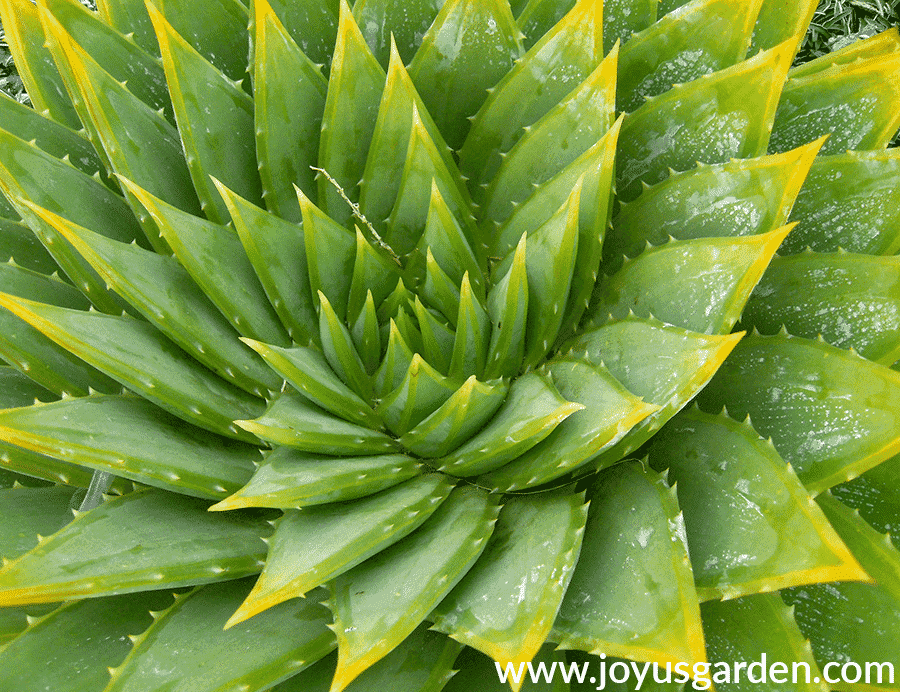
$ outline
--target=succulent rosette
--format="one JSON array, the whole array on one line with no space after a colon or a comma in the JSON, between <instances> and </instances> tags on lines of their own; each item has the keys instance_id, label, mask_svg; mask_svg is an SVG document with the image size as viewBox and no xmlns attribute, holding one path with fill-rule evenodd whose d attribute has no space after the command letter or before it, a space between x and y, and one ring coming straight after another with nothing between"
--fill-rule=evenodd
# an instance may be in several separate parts
<instances>
[{"instance_id":1,"label":"succulent rosette","mask_svg":"<svg viewBox=\"0 0 900 692\"><path fill-rule=\"evenodd\" d=\"M890 368L900 354L900 158L887 144L900 126L900 37L894 29L793 69L792 61L817 3L809 0L356 0L99 0L96 13L71 0L0 0L2 24L34 109L0 97L0 264L0 689L64 692L454 691L503 689L493 664L596 662L603 656L661 664L759 660L802 662L818 677L789 688L816 691L826 662L900 664L900 554L885 534L900 527L900 373ZM841 690L899 689L900 680L846 683ZM557 680L553 690L594 689ZM719 678L717 690L747 689Z\"/></svg>"}]
</instances>

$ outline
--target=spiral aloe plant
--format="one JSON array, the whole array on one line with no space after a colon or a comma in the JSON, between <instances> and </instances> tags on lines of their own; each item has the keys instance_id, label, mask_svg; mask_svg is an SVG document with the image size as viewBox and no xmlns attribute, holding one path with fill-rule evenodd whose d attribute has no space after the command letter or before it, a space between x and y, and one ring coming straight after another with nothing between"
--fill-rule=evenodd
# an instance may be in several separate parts
<instances>
[{"instance_id":1,"label":"spiral aloe plant","mask_svg":"<svg viewBox=\"0 0 900 692\"><path fill-rule=\"evenodd\" d=\"M0 280L0 557L0 690L65 692L364 691L424 692L502 689L492 662L599 661L598 654L640 662L803 661L818 675L827 661L900 663L900 554L886 533L900 528L900 373L890 367L900 356L900 153L885 147L900 125L900 36L894 29L797 68L789 67L817 3L807 0L475 0L283 0L100 0L96 13L71 0L0 0L0 19L34 109L0 98ZM899 689L886 681L840 689ZM817 678L792 690L827 689ZM717 679L720 690L746 688Z\"/></svg>"}]
</instances>

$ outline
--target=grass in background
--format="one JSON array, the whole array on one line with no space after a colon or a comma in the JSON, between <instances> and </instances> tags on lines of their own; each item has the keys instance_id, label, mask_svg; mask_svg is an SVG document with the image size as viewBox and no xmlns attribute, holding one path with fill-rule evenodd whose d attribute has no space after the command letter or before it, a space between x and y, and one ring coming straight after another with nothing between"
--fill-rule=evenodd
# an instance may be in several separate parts
<instances>
[{"instance_id":1,"label":"grass in background","mask_svg":"<svg viewBox=\"0 0 900 692\"><path fill-rule=\"evenodd\" d=\"M867 38L900 24L900 0L821 0L806 37L798 54L795 64L803 63L839 49L857 40ZM30 103L9 53L3 31L0 25L0 90L4 91L23 103ZM94 0L81 0L86 5L95 10ZM900 132L891 145L900 146Z\"/></svg>"}]
</instances>

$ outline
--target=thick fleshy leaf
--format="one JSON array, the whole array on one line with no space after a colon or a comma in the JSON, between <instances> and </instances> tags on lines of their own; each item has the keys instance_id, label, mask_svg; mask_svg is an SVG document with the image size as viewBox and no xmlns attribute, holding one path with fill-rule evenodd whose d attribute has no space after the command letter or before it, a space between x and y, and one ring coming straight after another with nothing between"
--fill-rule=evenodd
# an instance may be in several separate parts
<instances>
[{"instance_id":1,"label":"thick fleshy leaf","mask_svg":"<svg viewBox=\"0 0 900 692\"><path fill-rule=\"evenodd\" d=\"M105 374L177 416L219 434L247 439L231 422L236 418L255 414L261 409L261 401L219 378L201 366L146 322L133 319L58 307L0 293L0 304L56 342Z\"/></svg>"},{"instance_id":2,"label":"thick fleshy leaf","mask_svg":"<svg viewBox=\"0 0 900 692\"><path fill-rule=\"evenodd\" d=\"M74 129L82 126L50 52L45 45L46 40L40 20L38 7L29 0L0 0L0 21L3 25L6 43L15 62L17 72L21 78L35 110L45 116Z\"/></svg>"},{"instance_id":3,"label":"thick fleshy leaf","mask_svg":"<svg viewBox=\"0 0 900 692\"><path fill-rule=\"evenodd\" d=\"M900 669L900 642L895 635L900 618L900 606L896 597L878 585L851 583L841 583L800 587L780 592L786 603L794 608L794 616L803 635L810 641L815 659L822 668L823 678L837 685L841 683L841 662L847 662L847 674L852 680L856 670L869 675L870 683L867 689L896 689L896 671L890 684L890 665L894 671ZM862 674L857 682L863 682Z\"/></svg>"},{"instance_id":4,"label":"thick fleshy leaf","mask_svg":"<svg viewBox=\"0 0 900 692\"><path fill-rule=\"evenodd\" d=\"M252 507L296 508L357 499L384 490L425 472L425 468L414 458L398 454L383 454L375 456L331 457L305 453L288 447L279 447L266 456L246 486L213 507L214 511Z\"/></svg>"},{"instance_id":5,"label":"thick fleshy leaf","mask_svg":"<svg viewBox=\"0 0 900 692\"><path fill-rule=\"evenodd\" d=\"M283 219L299 223L301 216L293 184L310 196L316 197L315 172L310 168L317 165L319 137L327 89L327 83L318 68L300 49L290 36L266 0L254 0L255 24L254 102L256 143L263 197L267 209Z\"/></svg>"},{"instance_id":6,"label":"thick fleshy leaf","mask_svg":"<svg viewBox=\"0 0 900 692\"><path fill-rule=\"evenodd\" d=\"M308 277L308 268L303 230L300 226L281 219L263 210L229 190L219 182L214 181L230 213L242 245L271 304L291 338L296 343L305 344L318 341L318 330L315 326L317 320Z\"/></svg>"},{"instance_id":7,"label":"thick fleshy leaf","mask_svg":"<svg viewBox=\"0 0 900 692\"><path fill-rule=\"evenodd\" d=\"M120 388L117 383L73 354L66 348L51 340L35 328L7 310L0 310L0 357L46 389L56 394L85 395L92 389L109 393L117 392ZM0 269L4 290L19 297L59 305L81 311L86 310L88 305L86 298L69 284L7 263L0 265Z\"/></svg>"},{"instance_id":8,"label":"thick fleshy leaf","mask_svg":"<svg viewBox=\"0 0 900 692\"><path fill-rule=\"evenodd\" d=\"M61 529L72 520L71 503L77 489L65 486L37 488L17 487L0 489L0 506L2 510L0 517L0 556L6 559L16 558L38 545L42 536L50 535Z\"/></svg>"},{"instance_id":9,"label":"thick fleshy leaf","mask_svg":"<svg viewBox=\"0 0 900 692\"><path fill-rule=\"evenodd\" d=\"M129 180L121 179L123 184L147 210L178 259L197 284L240 334L269 343L287 345L288 338L256 275L237 234L234 230L183 211L156 197Z\"/></svg>"},{"instance_id":10,"label":"thick fleshy leaf","mask_svg":"<svg viewBox=\"0 0 900 692\"><path fill-rule=\"evenodd\" d=\"M713 673L716 678L716 689L725 692L742 692L760 689L760 684L780 685L787 683L790 690L798 692L823 692L828 688L821 683L821 672L810 650L806 639L797 626L791 609L775 594L759 594L732 601L713 601L702 604L701 611L710 661L722 662L728 670L727 676L717 665ZM730 668L733 661L752 662L744 671ZM792 679L793 670L797 672L796 679Z\"/></svg>"},{"instance_id":11,"label":"thick fleshy leaf","mask_svg":"<svg viewBox=\"0 0 900 692\"><path fill-rule=\"evenodd\" d=\"M441 471L452 475L469 476L483 474L500 467L516 458L545 438L563 421L574 413L585 408L583 404L570 402L562 397L548 376L530 372L516 379L512 384L504 404L486 426L467 442L448 455L438 460L437 464Z\"/></svg>"},{"instance_id":12,"label":"thick fleshy leaf","mask_svg":"<svg viewBox=\"0 0 900 692\"><path fill-rule=\"evenodd\" d=\"M372 395L372 382L358 353L349 330L336 314L324 294L320 291L318 295L320 302L320 338L325 358L335 373L358 395L365 401L370 400Z\"/></svg>"},{"instance_id":13,"label":"thick fleshy leaf","mask_svg":"<svg viewBox=\"0 0 900 692\"><path fill-rule=\"evenodd\" d=\"M451 325L446 322L436 311L426 308L418 297L413 306L419 329L422 336L422 354L425 360L440 372L448 372L455 342L455 333Z\"/></svg>"},{"instance_id":14,"label":"thick fleshy leaf","mask_svg":"<svg viewBox=\"0 0 900 692\"><path fill-rule=\"evenodd\" d=\"M356 252L356 242L354 234L327 215L307 198L302 192L298 192L303 219L302 238L305 244L310 289L314 297L320 292L324 294L341 320L347 319L347 308Z\"/></svg>"},{"instance_id":15,"label":"thick fleshy leaf","mask_svg":"<svg viewBox=\"0 0 900 692\"><path fill-rule=\"evenodd\" d=\"M536 186L550 180L598 142L613 124L615 107L615 77L619 50L615 48L582 83L527 130L511 149L504 154L502 163L484 193L481 213L485 223L489 221L502 222L510 217L517 206L533 195Z\"/></svg>"},{"instance_id":16,"label":"thick fleshy leaf","mask_svg":"<svg viewBox=\"0 0 900 692\"><path fill-rule=\"evenodd\" d=\"M128 638L147 629L154 620L150 611L162 610L172 604L173 598L171 592L157 591L87 599L66 604L46 616L35 619L25 632L0 654L0 684L3 688L20 692L38 692L49 687L56 692L83 692L103 689L109 681L108 668L120 664L128 654L133 643Z\"/></svg>"},{"instance_id":17,"label":"thick fleshy leaf","mask_svg":"<svg viewBox=\"0 0 900 692\"><path fill-rule=\"evenodd\" d=\"M719 412L726 405L730 414L737 417L751 416L753 426L763 435L771 437L779 453L794 468L809 491L816 494L838 483L851 479L897 453L900 442L897 433L900 414L900 373L824 343L780 334L776 336L749 336L739 344L699 398L702 409Z\"/></svg>"},{"instance_id":18,"label":"thick fleshy leaf","mask_svg":"<svg viewBox=\"0 0 900 692\"><path fill-rule=\"evenodd\" d=\"M400 55L406 65L410 62L424 35L432 24L443 4L443 0L416 0L412 2L408 0L356 0L353 5L353 13L369 46L381 65L385 67L389 64L392 38Z\"/></svg>"},{"instance_id":19,"label":"thick fleshy leaf","mask_svg":"<svg viewBox=\"0 0 900 692\"><path fill-rule=\"evenodd\" d=\"M76 225L49 211L24 203L71 244L91 265L101 278L151 323L196 359L224 378L247 391L262 396L268 390L277 390L281 383L260 361L237 342L235 330L193 281L188 273L171 257L150 252L135 245L118 242Z\"/></svg>"},{"instance_id":20,"label":"thick fleshy leaf","mask_svg":"<svg viewBox=\"0 0 900 692\"><path fill-rule=\"evenodd\" d=\"M456 392L457 386L455 382L443 376L432 367L418 354L414 354L406 375L398 387L382 399L376 411L391 431L398 437L403 436L436 411Z\"/></svg>"},{"instance_id":21,"label":"thick fleshy leaf","mask_svg":"<svg viewBox=\"0 0 900 692\"><path fill-rule=\"evenodd\" d=\"M385 72L370 51L346 1L340 0L340 17L330 74L319 149L319 166L326 171L341 188L336 190L325 176L320 176L318 202L326 214L342 225L352 217L353 211L343 198L341 191L352 201L359 200L359 187L366 165L366 157L374 131L385 81Z\"/></svg>"},{"instance_id":22,"label":"thick fleshy leaf","mask_svg":"<svg viewBox=\"0 0 900 692\"><path fill-rule=\"evenodd\" d=\"M641 105L646 97L656 96L669 90L673 84L689 82L709 73L725 69L743 60L749 47L755 19L763 0L694 0L680 11L668 14L653 25L640 21L640 4L653 4L645 0L641 3L629 2L628 20L645 24L637 29L649 28L630 38L620 31L616 14L622 3L613 3L613 17L606 13L605 42L611 48L610 33L623 37L624 44L620 57L620 76L617 82L616 107L621 112L631 112Z\"/></svg>"},{"instance_id":23,"label":"thick fleshy leaf","mask_svg":"<svg viewBox=\"0 0 900 692\"><path fill-rule=\"evenodd\" d=\"M162 66L155 57L108 25L94 12L76 0L40 0L39 13L47 34L52 35L62 29L94 59L107 72L117 81L127 83L128 91L154 110L164 109L167 120L174 122L174 118ZM51 30L48 21L59 25Z\"/></svg>"},{"instance_id":24,"label":"thick fleshy leaf","mask_svg":"<svg viewBox=\"0 0 900 692\"><path fill-rule=\"evenodd\" d=\"M357 225L356 230L356 250L347 305L347 319L348 323L357 318L362 310L368 294L372 293L373 302L381 304L394 288L400 276L400 262L391 250L376 240L376 245L372 245ZM381 355L379 346L379 353L374 354L376 358Z\"/></svg>"},{"instance_id":25,"label":"thick fleshy leaf","mask_svg":"<svg viewBox=\"0 0 900 692\"><path fill-rule=\"evenodd\" d=\"M202 587L178 597L171 607L155 614L153 624L135 639L134 646L122 665L111 671L112 678L106 689L110 692L143 692L150 689L168 689L172 692L214 692L219 690L249 688L266 689L321 659L334 648L334 635L327 629L328 613L320 602L322 594L310 599L279 605L251 621L223 631L222 627L229 614L245 597L250 586L249 580L238 580Z\"/></svg>"},{"instance_id":26,"label":"thick fleshy leaf","mask_svg":"<svg viewBox=\"0 0 900 692\"><path fill-rule=\"evenodd\" d=\"M583 539L581 554L564 599L551 637L564 649L576 649L660 663L681 661L689 663L705 660L700 614L689 561L683 522L674 492L660 476L631 461L606 470L599 477L590 495L591 506ZM598 583L604 585L602 591L595 588Z\"/></svg>"},{"instance_id":27,"label":"thick fleshy leaf","mask_svg":"<svg viewBox=\"0 0 900 692\"><path fill-rule=\"evenodd\" d=\"M473 487L459 487L453 492L417 531L353 569L337 577L330 586L339 652L337 668L332 685L332 692L340 692L365 669L382 658L403 641L468 571L484 550L496 520L498 508L488 494Z\"/></svg>"},{"instance_id":28,"label":"thick fleshy leaf","mask_svg":"<svg viewBox=\"0 0 900 692\"><path fill-rule=\"evenodd\" d=\"M382 353L382 346L381 329L378 321L377 312L372 294L369 289L366 296L366 300L360 313L351 331L356 349L368 374L374 375L379 366Z\"/></svg>"},{"instance_id":29,"label":"thick fleshy leaf","mask_svg":"<svg viewBox=\"0 0 900 692\"><path fill-rule=\"evenodd\" d=\"M558 390L566 400L582 404L585 408L560 423L548 437L505 466L479 477L478 484L496 491L507 492L544 484L577 469L619 441L633 427L648 416L660 410L659 406L643 402L628 391L603 367L574 359L553 360L546 368Z\"/></svg>"},{"instance_id":30,"label":"thick fleshy leaf","mask_svg":"<svg viewBox=\"0 0 900 692\"><path fill-rule=\"evenodd\" d=\"M578 558L587 512L583 494L569 493L545 493L512 498L502 509L485 553L457 586L434 610L435 629L483 652L501 664L529 662L535 657L549 634Z\"/></svg>"},{"instance_id":31,"label":"thick fleshy leaf","mask_svg":"<svg viewBox=\"0 0 900 692\"><path fill-rule=\"evenodd\" d=\"M437 410L399 438L400 443L407 449L422 457L440 457L450 453L484 426L493 416L506 398L508 387L502 380L494 380L487 382L479 382L473 375L442 404Z\"/></svg>"},{"instance_id":32,"label":"thick fleshy leaf","mask_svg":"<svg viewBox=\"0 0 900 692\"><path fill-rule=\"evenodd\" d=\"M723 163L732 158L750 158L764 154L768 145L769 131L792 55L792 46L787 42L734 66L673 88L664 94L651 99L625 119L619 141L617 168L617 192L626 203L639 196L642 183L655 184L667 177L669 168L681 171L692 169L697 163Z\"/></svg>"},{"instance_id":33,"label":"thick fleshy leaf","mask_svg":"<svg viewBox=\"0 0 900 692\"><path fill-rule=\"evenodd\" d=\"M0 219L0 261L12 260L20 267L46 275L50 275L58 271L59 267L53 258L46 250L32 230L25 225L8 219Z\"/></svg>"},{"instance_id":34,"label":"thick fleshy leaf","mask_svg":"<svg viewBox=\"0 0 900 692\"><path fill-rule=\"evenodd\" d=\"M604 364L611 374L631 392L645 401L663 408L642 420L617 443L594 459L585 470L605 467L622 459L645 442L663 425L697 395L710 380L743 336L743 332L722 336L708 336L665 325L659 322L631 317L618 321L612 321L601 327L587 332L566 344L563 352L596 364Z\"/></svg>"},{"instance_id":35,"label":"thick fleshy leaf","mask_svg":"<svg viewBox=\"0 0 900 692\"><path fill-rule=\"evenodd\" d=\"M450 146L456 149L462 145L469 128L468 117L475 115L488 96L488 91L512 68L514 61L522 55L521 34L507 3L499 0L447 0L423 38L410 66L410 74L428 110L435 119ZM482 30L486 24L494 28L489 32Z\"/></svg>"},{"instance_id":36,"label":"thick fleshy leaf","mask_svg":"<svg viewBox=\"0 0 900 692\"><path fill-rule=\"evenodd\" d=\"M394 390L403 380L413 359L413 352L398 328L394 319L390 319L388 326L387 348L381 364L375 374L375 392L382 397Z\"/></svg>"},{"instance_id":37,"label":"thick fleshy leaf","mask_svg":"<svg viewBox=\"0 0 900 692\"><path fill-rule=\"evenodd\" d=\"M249 16L247 4L238 0L195 0L189 6L177 0L155 0L154 4L178 34L202 56L230 78L239 82L245 78L248 70L248 33L247 28ZM216 17L216 23L210 23L208 17Z\"/></svg>"},{"instance_id":38,"label":"thick fleshy leaf","mask_svg":"<svg viewBox=\"0 0 900 692\"><path fill-rule=\"evenodd\" d=\"M861 59L867 59L895 53L900 49L900 32L896 26L888 30L865 39L853 42L837 50L832 51L815 59L793 67L790 73L791 78L796 78L824 71L837 64L849 64Z\"/></svg>"},{"instance_id":39,"label":"thick fleshy leaf","mask_svg":"<svg viewBox=\"0 0 900 692\"><path fill-rule=\"evenodd\" d=\"M830 344L845 349L854 348L860 355L885 365L892 365L900 355L900 258L850 254L818 254L805 253L788 257L776 257L751 296L741 317L742 326L755 328L765 334L776 334L783 325L794 336L815 338L820 335Z\"/></svg>"},{"instance_id":40,"label":"thick fleshy leaf","mask_svg":"<svg viewBox=\"0 0 900 692\"><path fill-rule=\"evenodd\" d=\"M568 673L570 669L565 660L566 652L556 651L554 645L550 644L543 647L533 661L532 666L537 679L532 678L526 665L516 666L508 673L506 667L502 668L506 674L504 680L498 673L495 661L472 648L467 647L460 653L455 665L459 670L443 689L444 692L467 692L476 688L480 692L508 692L511 688L526 692L567 692L576 688L564 680L563 668ZM542 671L549 673L550 669L555 671L552 682L548 683ZM574 675L569 677L573 685L576 679ZM594 691L597 680L589 689Z\"/></svg>"},{"instance_id":41,"label":"thick fleshy leaf","mask_svg":"<svg viewBox=\"0 0 900 692\"><path fill-rule=\"evenodd\" d=\"M339 0L270 0L270 4L282 23L305 54L316 64L331 64L332 53L335 49L335 40L338 30Z\"/></svg>"},{"instance_id":42,"label":"thick fleshy leaf","mask_svg":"<svg viewBox=\"0 0 900 692\"><path fill-rule=\"evenodd\" d=\"M793 49L794 54L799 47L799 41L805 34L816 9L819 4L817 0L796 0L790 3L784 3L779 0L763 0L756 23L749 52L752 56L759 51L772 48L787 40L794 40L796 44Z\"/></svg>"},{"instance_id":43,"label":"thick fleshy leaf","mask_svg":"<svg viewBox=\"0 0 900 692\"><path fill-rule=\"evenodd\" d=\"M653 316L665 322L701 333L720 334L729 332L740 316L751 293L765 271L775 252L793 226L788 226L764 234L734 238L708 238L682 241L674 240L660 247L650 248L633 260L627 260L621 269L598 286L592 307L595 324L604 321L610 316L621 319L632 313L642 317Z\"/></svg>"},{"instance_id":44,"label":"thick fleshy leaf","mask_svg":"<svg viewBox=\"0 0 900 692\"><path fill-rule=\"evenodd\" d=\"M603 58L602 33L602 12L594 0L578 0L570 11L532 47L502 78L473 119L470 131L459 153L461 171L475 184L489 182L502 162L502 154L510 150L525 132L524 128L533 124L555 106L593 72Z\"/></svg>"},{"instance_id":45,"label":"thick fleshy leaf","mask_svg":"<svg viewBox=\"0 0 900 692\"><path fill-rule=\"evenodd\" d=\"M330 367L324 355L319 351L306 347L298 347L286 349L246 339L247 344L261 355L271 367L300 392L317 405L335 415L358 424L373 427L380 427L381 422L368 403L363 400L341 381Z\"/></svg>"},{"instance_id":46,"label":"thick fleshy leaf","mask_svg":"<svg viewBox=\"0 0 900 692\"><path fill-rule=\"evenodd\" d=\"M71 90L78 95L78 109L94 145L100 150L114 173L135 181L150 192L189 213L200 213L201 206L193 186L178 133L163 115L138 99L106 71L53 20L48 24L59 63L66 65L63 73ZM168 252L152 222L139 210L138 218L148 239L160 252ZM76 218L71 219L95 231L99 229ZM141 208L129 198L136 210Z\"/></svg>"},{"instance_id":47,"label":"thick fleshy leaf","mask_svg":"<svg viewBox=\"0 0 900 692\"><path fill-rule=\"evenodd\" d=\"M386 454L396 449L396 443L385 434L344 421L311 404L305 396L289 391L284 391L272 403L263 415L255 420L236 420L235 424L265 440L315 454L346 456L362 456L372 454Z\"/></svg>"},{"instance_id":48,"label":"thick fleshy leaf","mask_svg":"<svg viewBox=\"0 0 900 692\"><path fill-rule=\"evenodd\" d=\"M408 535L424 522L450 494L453 485L444 475L430 474L413 479L389 489L352 502L336 503L289 511L277 522L264 569L250 594L228 621L230 627L290 598L303 597L308 591L345 572Z\"/></svg>"},{"instance_id":49,"label":"thick fleshy leaf","mask_svg":"<svg viewBox=\"0 0 900 692\"><path fill-rule=\"evenodd\" d=\"M849 149L882 149L889 143L900 125L900 115L894 106L900 96L900 54L896 53L842 65L836 65L823 72L804 77L789 79L784 88L775 118L769 148L771 152L782 152L827 134L832 134L823 146L823 153L832 154L841 153Z\"/></svg>"},{"instance_id":50,"label":"thick fleshy leaf","mask_svg":"<svg viewBox=\"0 0 900 692\"><path fill-rule=\"evenodd\" d=\"M272 532L262 515L236 512L220 515L206 512L208 502L154 489L147 489L110 500L91 511L80 515L62 530L48 537L35 548L0 569L0 604L7 605L50 602L87 596L91 597L214 582L254 574L261 569L266 547L260 538Z\"/></svg>"},{"instance_id":51,"label":"thick fleshy leaf","mask_svg":"<svg viewBox=\"0 0 900 692\"><path fill-rule=\"evenodd\" d=\"M765 232L785 225L801 186L808 183L806 176L822 142L818 141L786 153L701 167L671 176L654 187L645 190L639 198L627 204L620 205L604 243L603 252L607 273L616 267L621 255L633 257L643 251L647 243L660 246L670 238L682 239L742 236ZM802 228L794 230L782 247L789 247Z\"/></svg>"},{"instance_id":52,"label":"thick fleshy leaf","mask_svg":"<svg viewBox=\"0 0 900 692\"><path fill-rule=\"evenodd\" d=\"M183 422L144 400L129 396L94 396L0 411L0 440L58 459L176 492L197 497L221 499L249 481L259 457L259 451L254 447L216 436Z\"/></svg>"},{"instance_id":53,"label":"thick fleshy leaf","mask_svg":"<svg viewBox=\"0 0 900 692\"><path fill-rule=\"evenodd\" d=\"M165 71L187 164L202 210L210 220L225 224L230 216L210 177L214 176L243 197L255 203L261 203L261 185L255 149L253 101L243 90L211 64L180 36L154 4L148 2L147 7L159 40Z\"/></svg>"},{"instance_id":54,"label":"thick fleshy leaf","mask_svg":"<svg viewBox=\"0 0 900 692\"><path fill-rule=\"evenodd\" d=\"M159 46L143 0L98 0L97 9L104 22L124 35L132 34L132 39L146 51L159 58Z\"/></svg>"},{"instance_id":55,"label":"thick fleshy leaf","mask_svg":"<svg viewBox=\"0 0 900 692\"><path fill-rule=\"evenodd\" d=\"M490 342L491 323L489 314L476 295L469 280L469 275L467 271L460 285L460 300L456 323L456 333L450 366L449 375L458 378L474 375L482 377L487 360L487 349Z\"/></svg>"},{"instance_id":56,"label":"thick fleshy leaf","mask_svg":"<svg viewBox=\"0 0 900 692\"><path fill-rule=\"evenodd\" d=\"M770 444L762 439L748 424L741 424L725 416L713 416L695 409L681 412L655 436L649 449L649 460L655 469L669 468L669 480L677 486L679 503L683 511L697 591L701 599L728 598L811 583L831 581L866 580L866 575L793 473Z\"/></svg>"},{"instance_id":57,"label":"thick fleshy leaf","mask_svg":"<svg viewBox=\"0 0 900 692\"><path fill-rule=\"evenodd\" d=\"M510 253L503 264L495 270L496 278L487 300L487 311L493 325L485 370L485 377L513 376L520 370L525 353L525 340L529 298L529 285L526 268L527 247L526 236L523 234L514 252Z\"/></svg>"},{"instance_id":58,"label":"thick fleshy leaf","mask_svg":"<svg viewBox=\"0 0 900 692\"><path fill-rule=\"evenodd\" d=\"M818 158L813 164L797 198L789 220L799 222L799 226L784 244L780 254L798 253L808 246L818 252L836 252L840 247L850 252L891 255L900 250L900 149L894 148L868 152L849 152Z\"/></svg>"},{"instance_id":59,"label":"thick fleshy leaf","mask_svg":"<svg viewBox=\"0 0 900 692\"><path fill-rule=\"evenodd\" d=\"M894 490L900 485L900 456L895 456L851 481L832 487L830 492L843 503L858 510L868 523L879 531L885 533L889 532L893 535L900 535L900 498Z\"/></svg>"}]
</instances>

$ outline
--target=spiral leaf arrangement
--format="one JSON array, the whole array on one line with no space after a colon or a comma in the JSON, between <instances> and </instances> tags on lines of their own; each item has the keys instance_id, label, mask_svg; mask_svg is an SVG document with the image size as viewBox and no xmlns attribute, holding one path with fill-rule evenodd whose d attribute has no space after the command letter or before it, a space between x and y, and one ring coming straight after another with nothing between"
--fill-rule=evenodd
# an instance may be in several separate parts
<instances>
[{"instance_id":1,"label":"spiral leaf arrangement","mask_svg":"<svg viewBox=\"0 0 900 692\"><path fill-rule=\"evenodd\" d=\"M100 0L96 13L71 0L0 0L2 24L34 109L0 97L0 282L0 556L0 689L62 692L371 691L424 692L501 689L492 663L591 661L598 654L656 664L768 659L805 662L817 673L827 661L900 661L900 554L886 533L900 528L900 373L890 368L900 354L900 154L886 146L900 125L900 37L895 29L790 70L817 2L757 0L387 0L191 0ZM841 688L898 689L899 683Z\"/></svg>"}]
</instances>

